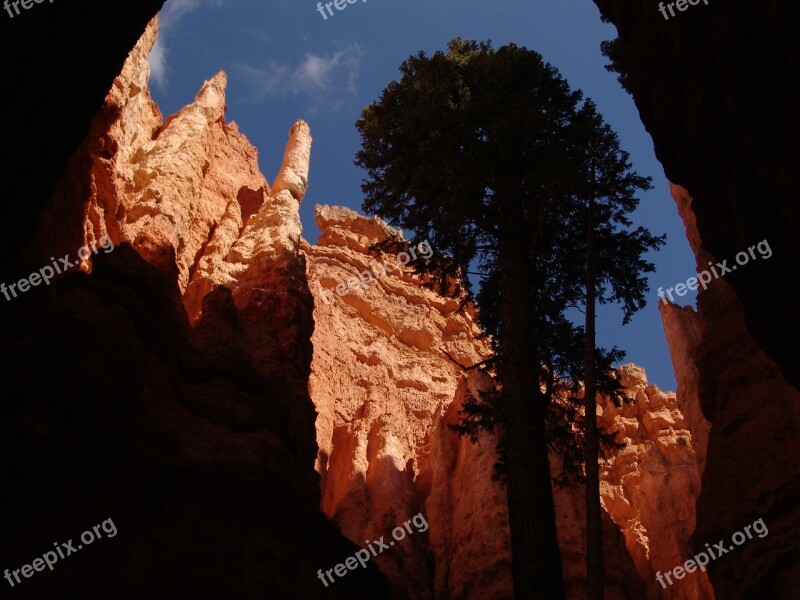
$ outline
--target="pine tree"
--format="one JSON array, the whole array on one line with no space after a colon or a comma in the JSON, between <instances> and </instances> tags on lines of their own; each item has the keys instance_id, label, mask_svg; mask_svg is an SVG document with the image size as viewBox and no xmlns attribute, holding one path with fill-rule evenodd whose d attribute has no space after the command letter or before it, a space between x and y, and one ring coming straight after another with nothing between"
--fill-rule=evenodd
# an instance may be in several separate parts
<instances>
[{"instance_id":1,"label":"pine tree","mask_svg":"<svg viewBox=\"0 0 800 600\"><path fill-rule=\"evenodd\" d=\"M563 599L564 591L553 504L548 447L571 453L564 467L573 470L580 459L567 439L576 433L577 399L564 396L564 380L573 392L583 376L583 329L570 323L568 308L585 305L586 257L587 198L592 194L605 197L596 209L597 300L622 302L628 314L643 305L647 285L641 274L653 268L641 255L662 242L641 229L631 231L625 215L636 207L635 190L648 187L648 181L630 172L626 155L613 145L616 139L594 110L538 53L510 44L495 50L488 44L454 38L445 52L412 56L402 63L400 80L390 82L377 101L366 107L356 125L363 140L355 162L366 170L364 210L415 234L412 244L427 239L437 251L431 260L416 262L417 271L432 274L442 292L453 279L472 295L469 273L477 270L481 280L476 295L480 324L493 341L495 353L490 363L499 381L499 393L488 399L474 399L465 406L463 431L491 425L502 417L501 451L508 498L515 594L519 598ZM623 355L618 350L596 352L600 388L614 390L612 363ZM587 166L590 155L602 176L592 183Z\"/></svg>"}]
</instances>

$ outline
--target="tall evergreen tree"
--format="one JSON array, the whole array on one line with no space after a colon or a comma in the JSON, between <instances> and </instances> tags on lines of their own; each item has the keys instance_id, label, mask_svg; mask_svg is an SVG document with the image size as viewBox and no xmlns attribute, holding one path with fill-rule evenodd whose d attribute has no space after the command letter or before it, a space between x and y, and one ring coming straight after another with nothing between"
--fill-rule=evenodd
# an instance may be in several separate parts
<instances>
[{"instance_id":1,"label":"tall evergreen tree","mask_svg":"<svg viewBox=\"0 0 800 600\"><path fill-rule=\"evenodd\" d=\"M357 125L363 141L355 163L366 170L364 210L416 234L413 243L428 238L437 251L431 261L415 263L419 271L433 274L443 290L453 278L470 293L469 271L475 268L482 276L477 296L480 324L492 336L495 352L493 363L500 385L495 406L471 423L490 426L499 411L504 415L502 441L512 546L515 595L519 598L558 599L565 595L555 522L548 446L554 439L551 424L556 421L569 430L576 412L567 405L550 402L561 390L561 379L577 383L583 375L583 331L567 319L568 308L585 305L586 259L586 200L602 186L590 180L587 158L598 154L597 139L608 132L593 107L535 52L510 44L494 50L489 43L453 39L446 52L412 55L401 66L401 79L389 83L378 100L365 108ZM630 173L625 154L609 146L612 156L596 155L597 170L613 166L604 174L608 200L596 209L597 300L619 301L631 312L643 305L646 282L640 274L653 268L641 255L661 241L642 230L631 231L625 214L636 207L635 190L647 188L647 180ZM599 350L595 359L611 388L610 365L621 353Z\"/></svg>"}]
</instances>

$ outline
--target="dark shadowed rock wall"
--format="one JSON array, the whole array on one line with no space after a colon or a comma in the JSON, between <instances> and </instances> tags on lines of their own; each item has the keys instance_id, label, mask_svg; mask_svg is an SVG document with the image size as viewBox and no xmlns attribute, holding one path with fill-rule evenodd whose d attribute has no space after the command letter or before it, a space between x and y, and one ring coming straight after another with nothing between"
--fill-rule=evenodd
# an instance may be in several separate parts
<instances>
[{"instance_id":1,"label":"dark shadowed rock wall","mask_svg":"<svg viewBox=\"0 0 800 600\"><path fill-rule=\"evenodd\" d=\"M800 19L800 4L789 0L710 0L707 7L703 2L665 21L655 1L595 0L603 13L618 29L617 65L623 73L624 86L631 92L668 178L687 189L694 200L693 208L704 248L720 260L727 259L766 238L774 251L773 257L754 268L740 269L726 277L745 306L747 325L757 342L780 365L786 378L797 387L800 382L800 352L797 344L787 342L800 337L800 315L795 309L800 303L800 181L797 177L797 164L800 153L800 98L797 93L797 80L800 73L800 49L796 37Z\"/></svg>"},{"instance_id":2,"label":"dark shadowed rock wall","mask_svg":"<svg viewBox=\"0 0 800 600\"><path fill-rule=\"evenodd\" d=\"M728 274L699 296L698 316L687 314L699 336L689 361L698 368L697 399L706 419L711 421L705 469L697 509L697 528L690 544L696 551L724 539L729 548L732 534L762 517L770 532L763 538L756 538L713 562L708 572L717 598L795 598L800 584L800 433L800 364L798 350L800 287L800 186L796 174L800 157L797 82L800 71L800 50L796 35L800 21L800 5L787 0L708 0L664 20L655 1L595 0L604 15L617 26L619 37L611 53L624 85L631 92L668 178L677 185L672 189L701 269L709 260L734 262L736 254L766 239L774 255Z\"/></svg>"},{"instance_id":3,"label":"dark shadowed rock wall","mask_svg":"<svg viewBox=\"0 0 800 600\"><path fill-rule=\"evenodd\" d=\"M70 539L78 551L12 588L4 578L0 584L14 598L384 598L386 582L372 563L326 589L317 578L318 568L330 568L358 550L320 513L319 477L315 471L315 410L306 390L311 358L311 297L303 278L278 300L267 292L242 299L222 287L204 296L201 317L191 326L181 299L175 254L159 270L118 239L114 251L93 256L90 275L78 271L9 301L0 297L0 517L0 569L16 570ZM100 180L90 152L102 147L102 160L113 161L120 148L107 133L125 106L113 100L140 96L139 90L126 88L103 104L128 55L163 2L159 0L124 3L88 0L39 4L12 20L1 14L2 81L4 146L2 216L2 282L30 272L13 259L37 226L36 247L50 249L83 238L83 210ZM258 262L262 274L274 267L274 282L304 274L303 259L286 251L293 264ZM80 534L109 518L118 533L78 549Z\"/></svg>"},{"instance_id":4,"label":"dark shadowed rock wall","mask_svg":"<svg viewBox=\"0 0 800 600\"><path fill-rule=\"evenodd\" d=\"M3 152L3 194L0 200L0 222L4 223L0 246L4 260L0 262L0 274L5 274L10 266L5 258L13 254L30 234L33 225L69 158L82 141L129 52L140 37L147 24L160 9L165 0L138 0L134 2L110 2L105 0L58 1L36 5L11 19L5 10L0 11L0 105L2 112L3 148L11 150Z\"/></svg>"}]
</instances>

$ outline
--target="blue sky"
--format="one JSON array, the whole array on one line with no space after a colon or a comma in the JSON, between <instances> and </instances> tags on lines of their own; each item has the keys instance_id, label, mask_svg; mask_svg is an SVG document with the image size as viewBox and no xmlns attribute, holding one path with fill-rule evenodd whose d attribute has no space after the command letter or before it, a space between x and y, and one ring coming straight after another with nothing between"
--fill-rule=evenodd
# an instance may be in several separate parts
<instances>
[{"instance_id":1,"label":"blue sky","mask_svg":"<svg viewBox=\"0 0 800 600\"><path fill-rule=\"evenodd\" d=\"M362 107L376 99L389 80L398 78L398 65L411 54L445 49L448 41L455 36L479 40L491 39L495 47L511 42L539 52L562 73L573 89L581 89L620 136L622 147L630 153L635 171L652 177L655 189L645 194L633 220L657 234L667 233L667 246L650 257L658 269L650 278L650 303L622 328L622 313L615 307L600 307L598 319L598 341L607 348L615 344L628 352L627 360L646 368L649 380L663 389L675 390L675 380L657 306L656 288L673 286L693 275L694 261L660 164L656 161L651 140L640 121L632 99L621 89L614 75L604 70L606 59L600 54L600 42L615 37L614 26L601 23L597 7L589 0L497 0L478 2L470 0L360 0L324 20L313 0L168 0L163 10L160 40L151 57L153 97L167 116L191 101L202 83L223 68L228 73L227 115L259 150L261 169L270 182L279 167L289 128L298 117L308 121L314 138L308 192L300 208L305 238L314 243L319 235L313 219L314 204L345 205L360 211L362 171L352 164L360 140L354 126ZM695 297L686 295L681 304L693 302Z\"/></svg>"}]
</instances>

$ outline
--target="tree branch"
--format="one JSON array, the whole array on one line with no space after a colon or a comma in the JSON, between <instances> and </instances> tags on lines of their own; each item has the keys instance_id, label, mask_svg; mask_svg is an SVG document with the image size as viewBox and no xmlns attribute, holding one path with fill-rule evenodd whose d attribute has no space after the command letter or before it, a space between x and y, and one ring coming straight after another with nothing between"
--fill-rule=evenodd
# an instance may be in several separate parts
<instances>
[{"instance_id":1,"label":"tree branch","mask_svg":"<svg viewBox=\"0 0 800 600\"><path fill-rule=\"evenodd\" d=\"M454 363L460 367L463 371L469 371L480 367L494 361L495 357L493 356L489 358L474 364L470 366L466 366L462 364L453 358L447 351L440 347L440 351L444 354Z\"/></svg>"}]
</instances>

